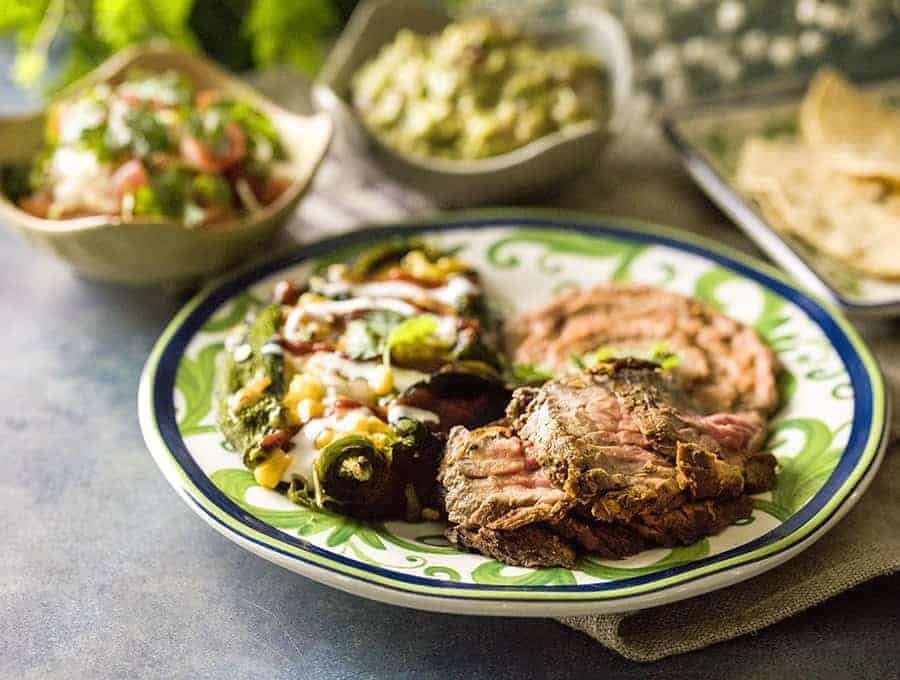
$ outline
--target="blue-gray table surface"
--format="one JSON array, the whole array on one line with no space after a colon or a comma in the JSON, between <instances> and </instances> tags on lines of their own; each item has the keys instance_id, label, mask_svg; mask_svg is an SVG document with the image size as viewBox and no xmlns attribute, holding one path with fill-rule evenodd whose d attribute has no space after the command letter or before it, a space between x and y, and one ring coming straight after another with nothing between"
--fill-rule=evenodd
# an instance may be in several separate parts
<instances>
[{"instance_id":1,"label":"blue-gray table surface","mask_svg":"<svg viewBox=\"0 0 900 680\"><path fill-rule=\"evenodd\" d=\"M255 557L211 530L176 497L145 450L137 423L136 396L140 371L153 342L184 300L157 290L133 290L107 287L77 279L62 264L35 250L7 229L0 229L0 436L5 443L5 470L0 486L3 529L0 552L0 678L193 677L278 678L419 677L449 678L588 677L897 677L900 642L900 576L880 578L758 634L650 665L637 665L553 621L452 616L400 609L332 590ZM753 251L662 151L637 162L618 158L618 167L580 181L560 197L557 204L672 222L672 206L679 204L679 226L721 223L723 240ZM0 78L0 113L26 107L24 96ZM867 327L866 332L896 334L896 324ZM647 188L639 193L619 191L630 180ZM0 50L0 69L5 72L9 54Z\"/></svg>"}]
</instances>

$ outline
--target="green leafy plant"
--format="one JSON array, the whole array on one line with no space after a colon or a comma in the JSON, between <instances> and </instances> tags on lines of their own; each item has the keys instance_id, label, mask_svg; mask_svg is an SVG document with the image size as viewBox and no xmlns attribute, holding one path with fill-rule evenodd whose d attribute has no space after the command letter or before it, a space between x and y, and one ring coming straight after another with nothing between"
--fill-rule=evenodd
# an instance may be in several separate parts
<instances>
[{"instance_id":1,"label":"green leafy plant","mask_svg":"<svg viewBox=\"0 0 900 680\"><path fill-rule=\"evenodd\" d=\"M320 65L326 44L336 33L354 3L343 0L97 0L0 0L0 35L14 36L17 50L13 71L15 79L24 86L40 86L50 92L60 89L88 72L117 50L152 39L164 39L191 50L202 51L234 71L283 63L312 74ZM48 78L51 49L59 58L59 68Z\"/></svg>"}]
</instances>

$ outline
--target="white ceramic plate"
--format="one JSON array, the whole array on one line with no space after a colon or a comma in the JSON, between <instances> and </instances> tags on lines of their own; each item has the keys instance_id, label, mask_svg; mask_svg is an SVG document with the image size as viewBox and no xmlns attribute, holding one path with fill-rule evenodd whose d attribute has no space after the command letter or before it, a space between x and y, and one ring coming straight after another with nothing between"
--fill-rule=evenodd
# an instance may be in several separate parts
<instances>
[{"instance_id":1,"label":"white ceramic plate","mask_svg":"<svg viewBox=\"0 0 900 680\"><path fill-rule=\"evenodd\" d=\"M840 314L812 299L768 266L669 229L586 217L531 212L451 217L431 222L363 230L311 245L284 259L250 269L204 290L179 313L160 339L145 368L138 401L145 440L166 477L193 510L224 535L257 554L298 573L350 592L399 605L458 613L542 616L621 611L663 604L726 586L774 567L808 546L834 524L858 499L877 468L885 444L886 402L881 373L866 346ZM612 561L585 556L574 570L512 568L485 557L458 551L443 539L441 524L391 522L375 525L294 505L278 494L258 486L214 428L211 396L214 362L226 330L269 295L275 282L286 275L300 280L321 263L392 236L417 232L442 244L461 248L460 256L480 268L489 297L511 313L541 303L565 287L614 280L644 282L703 298L736 318L755 326L774 348L786 370L780 382L784 405L773 422L769 446L782 466L775 491L756 496L753 517L686 548L650 550L628 559Z\"/></svg>"}]
</instances>

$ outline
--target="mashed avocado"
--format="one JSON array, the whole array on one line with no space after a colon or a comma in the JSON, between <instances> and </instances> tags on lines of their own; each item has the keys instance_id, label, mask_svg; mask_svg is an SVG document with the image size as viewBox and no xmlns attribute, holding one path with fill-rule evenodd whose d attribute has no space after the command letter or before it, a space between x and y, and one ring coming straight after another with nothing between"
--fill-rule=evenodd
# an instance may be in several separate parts
<instances>
[{"instance_id":1,"label":"mashed avocado","mask_svg":"<svg viewBox=\"0 0 900 680\"><path fill-rule=\"evenodd\" d=\"M609 116L605 73L596 57L571 46L541 48L508 23L496 19L481 17L450 24L438 35L420 35L404 29L377 56L358 71L352 83L352 102L371 131L391 147L411 154L459 159L477 159L503 154L572 124L593 119L603 121Z\"/></svg>"}]
</instances>

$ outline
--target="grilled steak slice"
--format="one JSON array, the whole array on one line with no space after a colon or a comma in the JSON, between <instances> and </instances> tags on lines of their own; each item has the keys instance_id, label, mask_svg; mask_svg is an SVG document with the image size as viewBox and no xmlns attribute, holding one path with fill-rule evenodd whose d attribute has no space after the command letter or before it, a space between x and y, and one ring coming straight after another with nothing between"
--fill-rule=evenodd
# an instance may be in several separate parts
<instances>
[{"instance_id":1,"label":"grilled steak slice","mask_svg":"<svg viewBox=\"0 0 900 680\"><path fill-rule=\"evenodd\" d=\"M570 504L564 493L553 486L535 460L527 456L521 440L507 426L489 426L470 431L458 426L451 432L445 455L439 470L438 478L445 491L445 504L449 521L461 525L510 530L524 525L561 518Z\"/></svg>"},{"instance_id":2,"label":"grilled steak slice","mask_svg":"<svg viewBox=\"0 0 900 680\"><path fill-rule=\"evenodd\" d=\"M650 355L657 344L662 343L679 358L673 371L690 395L706 412L757 411L765 416L776 408L778 399L776 384L777 361L773 353L752 329L720 313L702 301L648 286L620 286L602 285L591 289L566 292L544 306L524 313L506 325L508 351L516 362L540 365L555 371L574 368L569 359L574 355L580 357L599 348L608 348L637 356Z\"/></svg>"},{"instance_id":3,"label":"grilled steak slice","mask_svg":"<svg viewBox=\"0 0 900 680\"><path fill-rule=\"evenodd\" d=\"M494 558L512 566L532 567L559 566L570 568L575 566L576 550L568 541L541 524L534 524L511 530L495 530L482 527L466 528L458 525L449 528L446 533L449 540L454 543Z\"/></svg>"},{"instance_id":4,"label":"grilled steak slice","mask_svg":"<svg viewBox=\"0 0 900 680\"><path fill-rule=\"evenodd\" d=\"M688 502L671 511L657 515L649 514L642 514L629 521L628 526L650 543L668 547L679 545L690 545L704 536L716 533L739 519L748 518L752 513L752 499L748 496L745 495L723 501L709 500L698 502Z\"/></svg>"},{"instance_id":5,"label":"grilled steak slice","mask_svg":"<svg viewBox=\"0 0 900 680\"><path fill-rule=\"evenodd\" d=\"M765 422L756 414L715 414L707 416L692 413L685 405L688 401L655 363L631 359L620 359L603 363L587 372L550 381L538 390L518 391L507 412L530 457L540 464L552 484L582 504L587 504L596 518L606 521L627 520L636 515L665 513L690 500L735 498L744 492L746 481L744 464L762 445ZM774 468L774 457L754 454L754 483L765 480L764 468Z\"/></svg>"},{"instance_id":6,"label":"grilled steak slice","mask_svg":"<svg viewBox=\"0 0 900 680\"><path fill-rule=\"evenodd\" d=\"M653 546L653 543L628 526L614 523L600 522L574 512L552 525L552 530L587 552L606 558L621 558L638 553Z\"/></svg>"},{"instance_id":7,"label":"grilled steak slice","mask_svg":"<svg viewBox=\"0 0 900 680\"><path fill-rule=\"evenodd\" d=\"M673 547L679 545L690 545L705 536L717 533L737 520L749 517L752 513L752 500L747 495L723 501L711 500L696 502L687 502L675 509L662 513L636 515L625 523L602 522L574 513L552 525L553 531L572 541L584 550L608 558L623 558L655 546Z\"/></svg>"},{"instance_id":8,"label":"grilled steak slice","mask_svg":"<svg viewBox=\"0 0 900 680\"><path fill-rule=\"evenodd\" d=\"M608 361L586 372L549 381L539 389L517 389L508 409L506 422L471 430L460 427L453 429L439 472L450 526L447 534L451 541L514 565L537 566L572 565L578 548L610 558L625 557L650 547L689 544L751 514L753 505L747 493L770 488L774 478L774 457L761 451L765 423L759 413L698 413L670 375L653 363L632 358Z\"/></svg>"}]
</instances>

